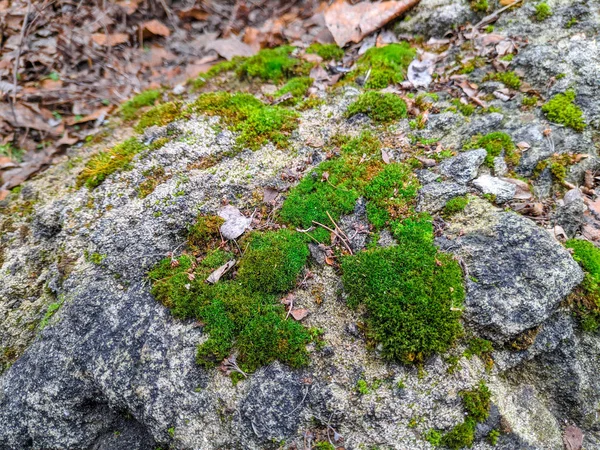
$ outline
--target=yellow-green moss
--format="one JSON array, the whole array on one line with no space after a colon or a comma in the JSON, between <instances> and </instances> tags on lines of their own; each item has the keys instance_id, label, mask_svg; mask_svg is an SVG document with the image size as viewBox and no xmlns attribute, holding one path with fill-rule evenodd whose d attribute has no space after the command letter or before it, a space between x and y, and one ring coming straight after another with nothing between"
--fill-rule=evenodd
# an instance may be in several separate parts
<instances>
[{"instance_id":1,"label":"yellow-green moss","mask_svg":"<svg viewBox=\"0 0 600 450\"><path fill-rule=\"evenodd\" d=\"M271 49L264 49L260 51L255 55L242 61L235 71L240 79L250 79L257 78L263 81L267 81L277 83L289 78L308 75L312 64L294 57L291 54L295 48L287 45Z\"/></svg>"},{"instance_id":2,"label":"yellow-green moss","mask_svg":"<svg viewBox=\"0 0 600 450\"><path fill-rule=\"evenodd\" d=\"M384 93L369 91L360 95L354 103L350 104L345 114L346 117L350 117L359 113L365 114L374 121L380 123L387 123L407 117L407 109L406 104L401 98L394 94L390 93Z\"/></svg>"},{"instance_id":3,"label":"yellow-green moss","mask_svg":"<svg viewBox=\"0 0 600 450\"><path fill-rule=\"evenodd\" d=\"M407 363L421 361L433 352L446 352L462 332L459 309L464 299L464 290L460 266L449 255L438 252L433 242L433 226L429 219L423 217L397 222L391 229L398 242L397 246L367 250L352 256L345 256L342 260L343 281L350 307L365 303L367 311L367 338L381 344L382 357L397 360Z\"/></svg>"},{"instance_id":4,"label":"yellow-green moss","mask_svg":"<svg viewBox=\"0 0 600 450\"><path fill-rule=\"evenodd\" d=\"M165 172L164 168L160 167L154 167L144 172L145 180L141 182L138 188L138 197L143 199L152 193L158 185L165 182L169 177Z\"/></svg>"},{"instance_id":5,"label":"yellow-green moss","mask_svg":"<svg viewBox=\"0 0 600 450\"><path fill-rule=\"evenodd\" d=\"M110 175L118 171L130 169L130 164L136 154L145 149L145 146L135 138L131 138L118 145L109 150L101 152L91 158L77 178L77 186L80 187L84 185L92 190L99 185Z\"/></svg>"},{"instance_id":6,"label":"yellow-green moss","mask_svg":"<svg viewBox=\"0 0 600 450\"><path fill-rule=\"evenodd\" d=\"M597 331L600 327L600 250L592 243L588 241L577 239L571 239L566 242L565 246L573 250L573 258L581 265L585 272L584 280L574 294L576 312L581 319L582 328L586 331L591 332Z\"/></svg>"},{"instance_id":7,"label":"yellow-green moss","mask_svg":"<svg viewBox=\"0 0 600 450\"><path fill-rule=\"evenodd\" d=\"M463 211L469 202L469 196L460 196L453 198L447 202L443 209L443 215L446 217L450 217L455 214Z\"/></svg>"},{"instance_id":8,"label":"yellow-green moss","mask_svg":"<svg viewBox=\"0 0 600 450\"><path fill-rule=\"evenodd\" d=\"M219 92L201 94L196 101L189 106L186 112L220 116L224 123L231 126L232 130L240 133L237 139L237 145L255 150L269 141L279 147L283 147L287 144L289 136L298 126L298 113L278 106L270 106L264 104L250 94Z\"/></svg>"},{"instance_id":9,"label":"yellow-green moss","mask_svg":"<svg viewBox=\"0 0 600 450\"><path fill-rule=\"evenodd\" d=\"M306 94L308 90L313 84L313 79L309 77L297 77L291 79L283 86L279 90L275 92L274 97L279 98L287 94L293 96L284 103L291 104L297 104Z\"/></svg>"},{"instance_id":10,"label":"yellow-green moss","mask_svg":"<svg viewBox=\"0 0 600 450\"><path fill-rule=\"evenodd\" d=\"M536 106L538 101L537 97L533 96L524 96L522 100L522 104L524 108L534 107Z\"/></svg>"},{"instance_id":11,"label":"yellow-green moss","mask_svg":"<svg viewBox=\"0 0 600 450\"><path fill-rule=\"evenodd\" d=\"M471 9L476 12L484 12L488 11L489 8L489 4L488 0L472 0L470 3Z\"/></svg>"},{"instance_id":12,"label":"yellow-green moss","mask_svg":"<svg viewBox=\"0 0 600 450\"><path fill-rule=\"evenodd\" d=\"M453 104L455 109L462 114L467 117L471 116L475 111L475 106L469 103L463 103L458 99L453 99L451 103Z\"/></svg>"},{"instance_id":13,"label":"yellow-green moss","mask_svg":"<svg viewBox=\"0 0 600 450\"><path fill-rule=\"evenodd\" d=\"M155 104L156 100L160 97L162 91L158 90L147 90L135 96L121 105L120 112L124 120L131 120L136 118L138 110L143 107L147 106L151 106Z\"/></svg>"},{"instance_id":14,"label":"yellow-green moss","mask_svg":"<svg viewBox=\"0 0 600 450\"><path fill-rule=\"evenodd\" d=\"M374 47L368 50L357 62L357 69L353 74L353 78L360 76L366 76L370 69L369 76L365 84L365 88L379 89L386 88L389 84L398 83L404 81L407 68L416 55L416 51L406 42L390 44L382 47Z\"/></svg>"},{"instance_id":15,"label":"yellow-green moss","mask_svg":"<svg viewBox=\"0 0 600 450\"><path fill-rule=\"evenodd\" d=\"M552 16L553 15L552 11L550 7L547 3L544 2L538 3L535 8L536 12L535 13L535 17L537 21L543 21Z\"/></svg>"},{"instance_id":16,"label":"yellow-green moss","mask_svg":"<svg viewBox=\"0 0 600 450\"><path fill-rule=\"evenodd\" d=\"M575 130L580 132L584 130L586 126L582 111L574 102L576 96L575 91L569 90L562 94L557 94L555 96L542 106L542 111L545 112L548 119L553 122L562 124Z\"/></svg>"},{"instance_id":17,"label":"yellow-green moss","mask_svg":"<svg viewBox=\"0 0 600 450\"><path fill-rule=\"evenodd\" d=\"M162 104L160 104L143 113L138 123L135 128L136 132L140 133L150 126L164 126L174 121L186 117L182 110L183 106L181 102L169 102Z\"/></svg>"},{"instance_id":18,"label":"yellow-green moss","mask_svg":"<svg viewBox=\"0 0 600 450\"><path fill-rule=\"evenodd\" d=\"M507 71L505 72L500 72L486 75L483 80L493 80L501 82L506 86L512 89L518 90L521 86L522 82L517 74L513 71Z\"/></svg>"},{"instance_id":19,"label":"yellow-green moss","mask_svg":"<svg viewBox=\"0 0 600 450\"><path fill-rule=\"evenodd\" d=\"M463 145L463 149L472 149L483 148L487 151L487 155L483 163L489 167L493 168L494 164L494 159L499 156L503 156L509 166L514 167L520 162L520 156L512 139L508 134L501 132L493 132L483 136L478 135L472 137L470 142Z\"/></svg>"},{"instance_id":20,"label":"yellow-green moss","mask_svg":"<svg viewBox=\"0 0 600 450\"><path fill-rule=\"evenodd\" d=\"M317 54L326 61L335 60L341 60L344 55L344 50L335 44L329 44L313 43L306 49L306 53Z\"/></svg>"},{"instance_id":21,"label":"yellow-green moss","mask_svg":"<svg viewBox=\"0 0 600 450\"><path fill-rule=\"evenodd\" d=\"M192 81L192 85L194 89L198 89L204 86L207 82L211 80L217 76L227 72L231 72L236 70L243 62L246 59L241 57L237 56L228 61L223 61L212 66L209 70L204 73L200 74L196 79Z\"/></svg>"}]
</instances>

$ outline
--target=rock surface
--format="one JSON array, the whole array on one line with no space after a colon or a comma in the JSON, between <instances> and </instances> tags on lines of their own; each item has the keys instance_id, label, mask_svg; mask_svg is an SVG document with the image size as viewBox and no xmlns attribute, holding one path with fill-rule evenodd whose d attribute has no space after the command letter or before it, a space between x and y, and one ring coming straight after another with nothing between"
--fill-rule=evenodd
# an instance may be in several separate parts
<instances>
[{"instance_id":1,"label":"rock surface","mask_svg":"<svg viewBox=\"0 0 600 450\"><path fill-rule=\"evenodd\" d=\"M516 186L499 178L488 175L483 175L473 181L473 185L484 194L489 194L494 196L494 201L500 204L511 200L515 196L516 190Z\"/></svg>"},{"instance_id":2,"label":"rock surface","mask_svg":"<svg viewBox=\"0 0 600 450\"><path fill-rule=\"evenodd\" d=\"M466 151L454 157L443 160L439 167L440 173L452 179L458 183L466 183L477 177L477 173L487 154L486 149L475 149L477 150Z\"/></svg>"}]
</instances>

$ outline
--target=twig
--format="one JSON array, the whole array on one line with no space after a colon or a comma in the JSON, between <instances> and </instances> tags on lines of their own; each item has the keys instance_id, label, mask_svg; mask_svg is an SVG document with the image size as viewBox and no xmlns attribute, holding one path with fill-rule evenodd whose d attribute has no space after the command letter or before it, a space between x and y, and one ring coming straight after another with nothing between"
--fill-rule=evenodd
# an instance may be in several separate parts
<instances>
[{"instance_id":1,"label":"twig","mask_svg":"<svg viewBox=\"0 0 600 450\"><path fill-rule=\"evenodd\" d=\"M28 23L28 20L31 8L31 0L28 0L27 5L27 10L24 18L22 27L15 62L15 66L13 72L13 92L11 108L15 122L17 122L16 114L14 109L14 105L16 102L16 96L18 85L18 74L20 59L23 43L25 36Z\"/></svg>"},{"instance_id":2,"label":"twig","mask_svg":"<svg viewBox=\"0 0 600 450\"><path fill-rule=\"evenodd\" d=\"M300 403L289 413L284 416L287 417L288 417L298 409L304 402L307 396L310 389L310 386L307 386L303 397Z\"/></svg>"},{"instance_id":3,"label":"twig","mask_svg":"<svg viewBox=\"0 0 600 450\"><path fill-rule=\"evenodd\" d=\"M497 20L498 20L500 14L506 10L514 6L523 1L524 0L517 0L512 3L500 9L485 17L478 23L474 26L474 29L478 29L483 26L487 25Z\"/></svg>"},{"instance_id":4,"label":"twig","mask_svg":"<svg viewBox=\"0 0 600 450\"><path fill-rule=\"evenodd\" d=\"M333 219L328 211L326 211L326 213L330 220L333 224L336 230L340 230L338 231L345 237L348 242L350 242L350 240L343 230L339 226Z\"/></svg>"},{"instance_id":5,"label":"twig","mask_svg":"<svg viewBox=\"0 0 600 450\"><path fill-rule=\"evenodd\" d=\"M349 244L345 241L343 237L337 233L337 231L325 225L313 220L313 223L322 227L331 232L335 234L345 246L351 255L353 255L352 249L350 248Z\"/></svg>"}]
</instances>

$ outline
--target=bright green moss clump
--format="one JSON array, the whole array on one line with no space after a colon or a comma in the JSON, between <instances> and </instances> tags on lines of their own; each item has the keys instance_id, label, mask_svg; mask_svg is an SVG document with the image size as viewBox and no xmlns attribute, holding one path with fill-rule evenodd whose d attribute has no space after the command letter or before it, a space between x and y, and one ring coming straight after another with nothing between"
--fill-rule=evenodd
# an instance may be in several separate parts
<instances>
[{"instance_id":1,"label":"bright green moss clump","mask_svg":"<svg viewBox=\"0 0 600 450\"><path fill-rule=\"evenodd\" d=\"M462 272L457 262L447 255L439 252L433 242L433 225L426 217L399 222L391 229L398 242L397 246L371 249L342 259L343 281L350 307L363 302L367 309L367 337L382 346L382 354L385 358L407 362L418 362L434 352L446 352L462 331L459 320L460 314L459 309L465 296L462 281Z\"/></svg>"},{"instance_id":2,"label":"bright green moss clump","mask_svg":"<svg viewBox=\"0 0 600 450\"><path fill-rule=\"evenodd\" d=\"M537 21L543 21L553 15L552 11L550 7L547 3L543 2L542 2L537 5L536 6L536 11L535 16Z\"/></svg>"},{"instance_id":3,"label":"bright green moss clump","mask_svg":"<svg viewBox=\"0 0 600 450\"><path fill-rule=\"evenodd\" d=\"M573 250L573 257L582 267L585 271L585 277L580 287L574 295L576 310L581 319L582 328L586 331L591 332L597 331L600 327L600 250L595 245L588 241L576 239L571 239L566 242L566 247Z\"/></svg>"},{"instance_id":4,"label":"bright green moss clump","mask_svg":"<svg viewBox=\"0 0 600 450\"><path fill-rule=\"evenodd\" d=\"M279 301L281 294L294 287L296 279L306 262L309 253L303 235L285 229L251 234L247 239L246 251L239 259L237 276L226 275L214 285L205 281L213 271L227 262L234 259L235 255L221 248L218 230L220 220L212 216L200 216L198 223L191 227L188 241L191 249L201 249L192 255L185 253L176 259L166 258L150 271L149 277L152 282L152 294L178 318L199 320L204 324L208 339L198 346L197 363L208 368L220 363L233 352L237 353L237 365L245 372L250 372L277 359L293 367L305 365L308 361L306 346L311 338L310 332L299 323L291 319L286 320L286 313L283 306Z\"/></svg>"},{"instance_id":5,"label":"bright green moss clump","mask_svg":"<svg viewBox=\"0 0 600 450\"><path fill-rule=\"evenodd\" d=\"M131 120L135 118L138 110L143 107L148 106L152 106L160 96L161 94L160 90L147 90L135 96L131 99L122 104L120 110L122 116L124 120Z\"/></svg>"},{"instance_id":6,"label":"bright green moss clump","mask_svg":"<svg viewBox=\"0 0 600 450\"><path fill-rule=\"evenodd\" d=\"M445 217L449 217L462 211L463 211L469 202L469 198L466 196L458 196L460 197L455 197L448 201L444 207L443 214Z\"/></svg>"},{"instance_id":7,"label":"bright green moss clump","mask_svg":"<svg viewBox=\"0 0 600 450\"><path fill-rule=\"evenodd\" d=\"M521 86L522 82L518 75L513 71L509 71L505 72L500 72L492 74L489 74L484 77L484 81L489 80L493 80L502 82L503 84L512 89L518 90Z\"/></svg>"},{"instance_id":8,"label":"bright green moss clump","mask_svg":"<svg viewBox=\"0 0 600 450\"><path fill-rule=\"evenodd\" d=\"M354 77L360 76L364 76L371 70L364 87L371 89L382 89L393 83L399 83L404 81L406 71L409 65L416 55L416 51L405 42L386 45L383 47L374 47L368 50L357 62L358 67Z\"/></svg>"},{"instance_id":9,"label":"bright green moss clump","mask_svg":"<svg viewBox=\"0 0 600 450\"><path fill-rule=\"evenodd\" d=\"M297 76L306 75L313 65L290 56L294 49L292 46L283 46L272 49L264 49L260 51L255 55L246 59L237 67L236 72L239 78L246 79L257 78L266 81L277 83L285 79Z\"/></svg>"},{"instance_id":10,"label":"bright green moss clump","mask_svg":"<svg viewBox=\"0 0 600 450\"><path fill-rule=\"evenodd\" d=\"M110 175L120 170L127 170L135 155L139 153L146 148L144 145L135 138L131 138L118 145L109 150L101 152L91 158L77 178L77 187L84 185L92 190L99 185Z\"/></svg>"},{"instance_id":11,"label":"bright green moss clump","mask_svg":"<svg viewBox=\"0 0 600 450\"><path fill-rule=\"evenodd\" d=\"M483 136L474 136L471 141L463 146L464 149L470 149L483 148L487 151L487 155L483 163L489 167L493 167L495 158L499 156L503 156L508 164L515 167L519 162L520 156L512 139L508 134L501 132L493 132Z\"/></svg>"},{"instance_id":12,"label":"bright green moss clump","mask_svg":"<svg viewBox=\"0 0 600 450\"><path fill-rule=\"evenodd\" d=\"M223 61L214 65L206 72L201 74L194 80L193 80L192 84L195 89L198 89L205 85L209 81L217 76L227 72L235 71L245 59L241 57L235 57L228 61Z\"/></svg>"},{"instance_id":13,"label":"bright green moss clump","mask_svg":"<svg viewBox=\"0 0 600 450\"><path fill-rule=\"evenodd\" d=\"M489 4L488 0L472 0L470 4L472 10L476 12L486 12L489 8Z\"/></svg>"},{"instance_id":14,"label":"bright green moss clump","mask_svg":"<svg viewBox=\"0 0 600 450\"><path fill-rule=\"evenodd\" d=\"M224 123L231 126L232 130L240 133L237 139L238 146L256 150L269 141L280 147L287 145L289 134L298 126L298 114L282 107L265 105L251 94L219 92L201 94L196 101L188 107L187 112L220 116Z\"/></svg>"},{"instance_id":15,"label":"bright green moss clump","mask_svg":"<svg viewBox=\"0 0 600 450\"><path fill-rule=\"evenodd\" d=\"M574 102L576 95L573 90L569 90L562 94L557 94L555 96L542 106L542 111L545 112L548 119L556 123L560 123L577 131L583 131L586 126L582 111Z\"/></svg>"},{"instance_id":16,"label":"bright green moss clump","mask_svg":"<svg viewBox=\"0 0 600 450\"><path fill-rule=\"evenodd\" d=\"M135 128L136 132L140 133L150 126L163 126L185 117L185 115L182 110L182 104L179 102L169 102L155 106L143 114Z\"/></svg>"},{"instance_id":17,"label":"bright green moss clump","mask_svg":"<svg viewBox=\"0 0 600 450\"><path fill-rule=\"evenodd\" d=\"M317 54L326 61L335 60L341 60L344 55L344 50L335 44L329 44L313 43L306 49L306 53Z\"/></svg>"},{"instance_id":18,"label":"bright green moss clump","mask_svg":"<svg viewBox=\"0 0 600 450\"><path fill-rule=\"evenodd\" d=\"M350 117L359 113L365 114L374 121L380 123L388 123L403 118L407 117L407 110L406 103L396 95L391 93L382 93L370 91L362 94L358 97L356 101L349 106L345 114L346 117Z\"/></svg>"},{"instance_id":19,"label":"bright green moss clump","mask_svg":"<svg viewBox=\"0 0 600 450\"><path fill-rule=\"evenodd\" d=\"M288 103L295 104L299 102L306 94L308 90L313 84L313 79L309 77L297 77L291 79L281 88L275 92L275 98L279 98L287 94L289 94L293 97L287 101Z\"/></svg>"}]
</instances>

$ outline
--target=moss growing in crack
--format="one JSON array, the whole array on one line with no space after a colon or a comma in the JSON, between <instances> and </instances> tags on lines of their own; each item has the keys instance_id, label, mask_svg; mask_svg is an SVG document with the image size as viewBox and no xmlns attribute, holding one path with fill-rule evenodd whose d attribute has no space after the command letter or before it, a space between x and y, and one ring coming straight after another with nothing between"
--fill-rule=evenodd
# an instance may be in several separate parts
<instances>
[{"instance_id":1,"label":"moss growing in crack","mask_svg":"<svg viewBox=\"0 0 600 450\"><path fill-rule=\"evenodd\" d=\"M420 186L418 181L412 170L408 165L397 163L387 164L365 187L364 195L367 200L367 215L369 220L378 230L388 224L390 220L397 220L407 218L414 213L414 205L417 193Z\"/></svg>"},{"instance_id":2,"label":"moss growing in crack","mask_svg":"<svg viewBox=\"0 0 600 450\"><path fill-rule=\"evenodd\" d=\"M161 95L161 90L147 90L135 96L131 99L122 104L120 110L121 115L125 121L134 119L137 115L138 110L146 106L150 106L154 105L156 101Z\"/></svg>"},{"instance_id":3,"label":"moss growing in crack","mask_svg":"<svg viewBox=\"0 0 600 450\"><path fill-rule=\"evenodd\" d=\"M164 126L176 120L182 119L186 116L182 111L182 104L179 102L170 102L158 105L143 113L138 123L135 127L135 132L142 133L147 128L151 126Z\"/></svg>"},{"instance_id":4,"label":"moss growing in crack","mask_svg":"<svg viewBox=\"0 0 600 450\"><path fill-rule=\"evenodd\" d=\"M502 82L506 86L512 89L516 90L520 88L522 82L517 74L513 71L507 71L505 72L500 72L486 75L483 80L492 80Z\"/></svg>"},{"instance_id":5,"label":"moss growing in crack","mask_svg":"<svg viewBox=\"0 0 600 450\"><path fill-rule=\"evenodd\" d=\"M455 197L449 200L446 204L443 209L443 213L444 217L449 217L462 211L465 209L469 202L469 196L458 196L460 197Z\"/></svg>"},{"instance_id":6,"label":"moss growing in crack","mask_svg":"<svg viewBox=\"0 0 600 450\"><path fill-rule=\"evenodd\" d=\"M469 103L463 103L458 99L453 99L451 103L453 104L456 110L462 114L467 117L471 116L475 111L475 106Z\"/></svg>"},{"instance_id":7,"label":"moss growing in crack","mask_svg":"<svg viewBox=\"0 0 600 450\"><path fill-rule=\"evenodd\" d=\"M109 150L101 152L91 158L77 178L77 186L80 187L84 185L92 190L99 185L110 175L118 171L130 169L130 163L136 155L146 148L145 146L135 138L131 138L118 145Z\"/></svg>"},{"instance_id":8,"label":"moss growing in crack","mask_svg":"<svg viewBox=\"0 0 600 450\"><path fill-rule=\"evenodd\" d=\"M155 189L159 184L163 183L169 179L169 175L167 175L163 167L156 166L144 172L145 180L141 182L138 188L138 197L143 199L153 193Z\"/></svg>"},{"instance_id":9,"label":"moss growing in crack","mask_svg":"<svg viewBox=\"0 0 600 450\"><path fill-rule=\"evenodd\" d=\"M384 358L407 362L419 362L432 353L447 351L462 331L459 308L464 298L462 272L457 262L448 255L439 252L433 243L433 227L429 218L421 217L396 223L391 229L398 242L398 246L372 249L342 259L342 266L344 287L348 294L349 305L354 307L361 303L365 304L367 311L367 336L373 341L381 344Z\"/></svg>"},{"instance_id":10,"label":"moss growing in crack","mask_svg":"<svg viewBox=\"0 0 600 450\"><path fill-rule=\"evenodd\" d=\"M250 94L219 92L201 94L197 100L187 108L186 113L202 113L208 115L219 115L225 124L231 126L232 130L240 133L237 139L237 146L256 150L269 141L279 147L283 147L287 144L290 133L298 127L298 113L276 106L267 106Z\"/></svg>"},{"instance_id":11,"label":"moss growing in crack","mask_svg":"<svg viewBox=\"0 0 600 450\"><path fill-rule=\"evenodd\" d=\"M340 157L324 161L315 169L303 178L298 185L291 189L280 211L280 219L296 227L308 228L314 225L314 221L324 224L330 224L328 212L335 221L342 215L352 212L357 200L364 192L365 187L381 169L383 165L381 158L381 145L378 139L371 133L365 132L358 137L345 143L341 140ZM326 238L329 234L320 228L317 232L321 238Z\"/></svg>"},{"instance_id":12,"label":"moss growing in crack","mask_svg":"<svg viewBox=\"0 0 600 450\"><path fill-rule=\"evenodd\" d=\"M550 7L547 3L544 2L538 3L535 8L535 17L537 21L543 21L552 16L553 15L552 11Z\"/></svg>"},{"instance_id":13,"label":"moss growing in crack","mask_svg":"<svg viewBox=\"0 0 600 450\"><path fill-rule=\"evenodd\" d=\"M233 352L237 353L237 364L244 372L250 372L277 359L293 367L305 365L308 361L306 346L311 339L310 331L294 320L285 320L285 311L276 295L292 288L307 259L309 253L303 235L284 229L262 233L255 232L247 238L247 251L240 257L238 274L232 279L230 273L215 284L205 283L206 278L217 268L234 258L233 254L220 248L217 218L200 216L198 223L190 228L190 247L201 249L193 254L184 254L175 259L167 258L160 262L149 274L154 296L172 311L173 315L180 318L200 320L204 324L208 339L198 347L196 361L202 366L211 367L221 362Z\"/></svg>"},{"instance_id":14,"label":"moss growing in crack","mask_svg":"<svg viewBox=\"0 0 600 450\"><path fill-rule=\"evenodd\" d=\"M573 295L576 313L580 318L583 331L594 332L600 328L600 250L595 245L588 241L576 239L566 241L565 246L573 250L573 258L581 265L585 272L585 276L583 282Z\"/></svg>"},{"instance_id":15,"label":"moss growing in crack","mask_svg":"<svg viewBox=\"0 0 600 450\"><path fill-rule=\"evenodd\" d=\"M370 91L362 94L348 108L345 114L346 118L361 113L365 114L374 121L380 123L387 123L407 117L407 110L406 103L395 94Z\"/></svg>"},{"instance_id":16,"label":"moss growing in crack","mask_svg":"<svg viewBox=\"0 0 600 450\"><path fill-rule=\"evenodd\" d=\"M317 54L326 61L335 60L341 60L344 55L344 50L336 44L329 44L313 43L306 49L306 53L313 54Z\"/></svg>"},{"instance_id":17,"label":"moss growing in crack","mask_svg":"<svg viewBox=\"0 0 600 450\"><path fill-rule=\"evenodd\" d=\"M242 61L235 71L240 79L248 79L257 78L266 81L277 83L292 77L307 75L311 68L312 64L290 56L294 49L292 46L283 46L272 49L264 49L260 51L255 55Z\"/></svg>"},{"instance_id":18,"label":"moss growing in crack","mask_svg":"<svg viewBox=\"0 0 600 450\"><path fill-rule=\"evenodd\" d=\"M553 175L555 180L560 184L565 184L568 173L568 168L576 162L578 157L576 154L564 153L558 154L558 153L551 156L549 159L541 161L537 164L533 172L534 177L538 177L545 169L549 169L550 173Z\"/></svg>"},{"instance_id":19,"label":"moss growing in crack","mask_svg":"<svg viewBox=\"0 0 600 450\"><path fill-rule=\"evenodd\" d=\"M503 156L509 166L513 167L519 164L520 156L512 139L508 134L501 132L493 132L483 136L476 136L472 137L471 141L463 146L464 149L472 149L483 148L487 151L487 155L484 161L484 164L492 168L494 165L494 159L499 156Z\"/></svg>"},{"instance_id":20,"label":"moss growing in crack","mask_svg":"<svg viewBox=\"0 0 600 450\"><path fill-rule=\"evenodd\" d=\"M524 108L529 108L534 107L536 106L538 101L537 97L533 96L524 96L522 100L522 104Z\"/></svg>"},{"instance_id":21,"label":"moss growing in crack","mask_svg":"<svg viewBox=\"0 0 600 450\"><path fill-rule=\"evenodd\" d=\"M44 316L39 323L38 327L40 331L44 329L48 324L54 315L60 308L64 302L64 298L60 298L57 302L51 303L48 307Z\"/></svg>"},{"instance_id":22,"label":"moss growing in crack","mask_svg":"<svg viewBox=\"0 0 600 450\"><path fill-rule=\"evenodd\" d=\"M569 90L564 93L556 95L542 106L542 110L551 121L557 123L562 124L575 130L580 132L584 130L586 126L582 111L574 102L576 96L575 91Z\"/></svg>"},{"instance_id":23,"label":"moss growing in crack","mask_svg":"<svg viewBox=\"0 0 600 450\"><path fill-rule=\"evenodd\" d=\"M285 101L285 103L294 105L298 103L306 94L308 90L313 84L313 79L309 77L297 77L289 80L285 85L275 92L274 97L279 98L287 94L291 95L291 98Z\"/></svg>"},{"instance_id":24,"label":"moss growing in crack","mask_svg":"<svg viewBox=\"0 0 600 450\"><path fill-rule=\"evenodd\" d=\"M404 81L407 68L416 55L416 51L405 42L386 45L383 47L374 47L368 50L357 62L357 72L353 74L354 78L361 76L366 76L370 69L369 76L364 87L371 89L382 89L393 83L399 83Z\"/></svg>"},{"instance_id":25,"label":"moss growing in crack","mask_svg":"<svg viewBox=\"0 0 600 450\"><path fill-rule=\"evenodd\" d=\"M488 0L471 0L470 5L471 9L476 12L484 12L488 11L489 7L489 3Z\"/></svg>"}]
</instances>

